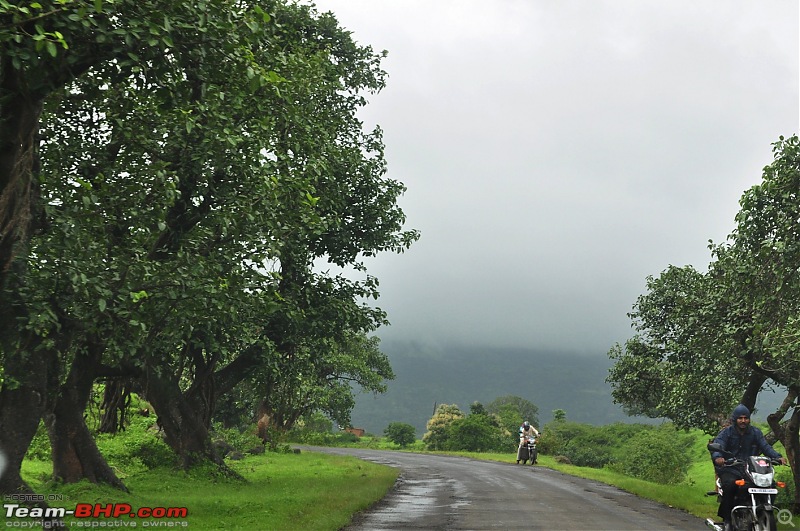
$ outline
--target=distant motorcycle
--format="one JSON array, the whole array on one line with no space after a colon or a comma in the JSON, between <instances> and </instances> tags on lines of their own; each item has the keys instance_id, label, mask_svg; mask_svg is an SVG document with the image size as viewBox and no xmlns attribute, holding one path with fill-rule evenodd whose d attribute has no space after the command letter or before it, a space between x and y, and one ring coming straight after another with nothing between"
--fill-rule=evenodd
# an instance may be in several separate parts
<instances>
[{"instance_id":1,"label":"distant motorcycle","mask_svg":"<svg viewBox=\"0 0 800 531\"><path fill-rule=\"evenodd\" d=\"M781 462L764 456L753 456L745 460L738 459L732 454L724 450L721 445L711 442L708 446L709 451L721 453L726 458L724 467L736 467L741 473L742 478L736 481L737 489L734 508L731 513L731 531L773 531L777 529L773 502L778 493L778 487L784 487L783 483L776 482L774 478L774 465ZM716 491L711 491L707 495L718 495L718 502L722 495L722 491L719 478L716 479ZM716 531L722 531L722 526L707 518L706 524Z\"/></svg>"},{"instance_id":2,"label":"distant motorcycle","mask_svg":"<svg viewBox=\"0 0 800 531\"><path fill-rule=\"evenodd\" d=\"M536 448L536 438L532 436L521 436L517 454L517 464L521 463L526 464L529 460L531 465L535 464L537 462L538 452Z\"/></svg>"}]
</instances>

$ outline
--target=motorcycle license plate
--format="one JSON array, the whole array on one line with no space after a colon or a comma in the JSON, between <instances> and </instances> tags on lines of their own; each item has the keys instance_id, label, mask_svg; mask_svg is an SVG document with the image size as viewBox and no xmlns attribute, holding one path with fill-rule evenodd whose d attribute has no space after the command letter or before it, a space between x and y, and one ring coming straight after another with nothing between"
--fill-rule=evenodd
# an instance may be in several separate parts
<instances>
[{"instance_id":1,"label":"motorcycle license plate","mask_svg":"<svg viewBox=\"0 0 800 531\"><path fill-rule=\"evenodd\" d=\"M773 488L750 488L749 487L748 492L754 494L778 494L778 490Z\"/></svg>"}]
</instances>

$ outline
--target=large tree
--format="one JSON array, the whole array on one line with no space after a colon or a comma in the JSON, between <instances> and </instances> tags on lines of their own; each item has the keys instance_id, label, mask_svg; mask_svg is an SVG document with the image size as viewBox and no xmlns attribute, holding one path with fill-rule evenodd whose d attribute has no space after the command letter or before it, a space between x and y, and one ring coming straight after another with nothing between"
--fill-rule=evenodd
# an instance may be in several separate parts
<instances>
[{"instance_id":1,"label":"large tree","mask_svg":"<svg viewBox=\"0 0 800 531\"><path fill-rule=\"evenodd\" d=\"M97 2L93 11L81 3L67 3L53 12L83 22L97 42L115 42L113 55L93 58L92 68L50 88L43 108L41 157L42 228L30 241L30 249L13 263L27 265L11 276L3 296L16 302L10 321L19 326L3 330L6 383L0 393L0 415L25 418L25 428L3 434L0 446L13 456L11 470L17 470L40 416L48 409L55 459L71 466L55 468L63 479L96 478L102 464L100 454L71 437L87 434L81 411L95 378L133 378L152 403L169 442L187 466L201 458L215 459L207 438L216 397L285 354L274 345L308 345L309 337L292 332L324 319L357 336L385 322L383 311L341 300L342 295L377 297L376 280L335 281L347 289L325 290L310 269L315 259L325 257L335 264L364 270L359 258L387 250L400 251L417 238L416 232L400 230L405 218L395 202L405 187L386 178L380 130L365 133L354 114L366 101L361 92L381 89L385 75L379 66L381 55L354 43L331 15L319 15L310 7L288 3L231 1L172 6L145 20L126 21L137 12L127 2ZM336 363L336 351L318 349L317 374L345 376L349 369ZM18 415L25 399L19 389L42 399L34 415ZM33 362L52 368L47 380L31 378L26 389L25 374L43 372ZM4 474L1 491L21 487L18 475ZM54 384L59 363L72 366L59 386ZM363 382L390 374L376 363ZM309 306L303 302L311 294L330 303ZM325 326L318 325L313 341L322 342ZM344 323L335 306L351 308Z\"/></svg>"},{"instance_id":2,"label":"large tree","mask_svg":"<svg viewBox=\"0 0 800 531\"><path fill-rule=\"evenodd\" d=\"M623 347L615 346L609 354L616 361L607 380L612 384L614 399L633 413L669 418L681 427L702 427L712 434L735 404L740 401L753 410L760 390L776 386L786 390L786 398L778 410L767 416L773 433L784 444L794 475L796 485L800 483L798 431L800 424L797 398L800 393L800 362L797 353L800 310L800 143L796 135L774 143L774 161L764 169L762 183L747 190L741 198L736 228L725 243L711 246L713 259L706 274L690 268L669 267L658 279L648 278L648 293L639 298L631 315L638 334ZM800 498L798 494L794 509L800 509Z\"/></svg>"}]
</instances>

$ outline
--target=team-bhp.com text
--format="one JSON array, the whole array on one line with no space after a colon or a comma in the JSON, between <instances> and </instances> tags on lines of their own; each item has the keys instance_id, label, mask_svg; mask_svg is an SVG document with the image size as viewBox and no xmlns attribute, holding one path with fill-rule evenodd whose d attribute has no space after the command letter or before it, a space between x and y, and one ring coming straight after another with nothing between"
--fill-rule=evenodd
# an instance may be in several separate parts
<instances>
[{"instance_id":1,"label":"team-bhp.com text","mask_svg":"<svg viewBox=\"0 0 800 531\"><path fill-rule=\"evenodd\" d=\"M56 507L28 507L15 503L5 503L3 506L6 519L6 527L26 528L39 527L51 528L62 527L57 523L48 525L48 522L56 522L68 516L73 516L76 520L70 522L69 527L185 527L189 524L184 520L188 515L188 509L184 507L143 507L135 509L129 504L124 503L102 504L92 504L80 503L76 505L75 509L68 509ZM137 521L133 519L151 519ZM184 519L179 522L175 519Z\"/></svg>"}]
</instances>

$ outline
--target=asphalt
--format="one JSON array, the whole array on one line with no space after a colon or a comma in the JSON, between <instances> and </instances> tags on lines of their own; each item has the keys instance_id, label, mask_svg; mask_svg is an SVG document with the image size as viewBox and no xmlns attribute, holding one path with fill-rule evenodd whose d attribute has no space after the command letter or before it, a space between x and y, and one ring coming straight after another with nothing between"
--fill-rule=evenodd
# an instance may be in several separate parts
<instances>
[{"instance_id":1,"label":"asphalt","mask_svg":"<svg viewBox=\"0 0 800 531\"><path fill-rule=\"evenodd\" d=\"M346 531L421 530L536 530L540 529L555 530L708 530L703 520L685 512L650 501L605 484L568 475L536 465L521 465L477 460L460 457L342 448L305 447L303 450L348 455L374 462L400 468L401 472L397 482L388 495L369 510L355 516Z\"/></svg>"}]
</instances>

